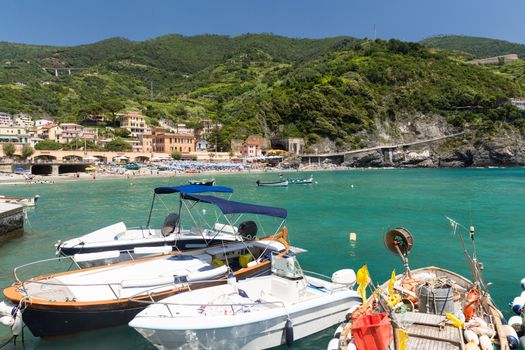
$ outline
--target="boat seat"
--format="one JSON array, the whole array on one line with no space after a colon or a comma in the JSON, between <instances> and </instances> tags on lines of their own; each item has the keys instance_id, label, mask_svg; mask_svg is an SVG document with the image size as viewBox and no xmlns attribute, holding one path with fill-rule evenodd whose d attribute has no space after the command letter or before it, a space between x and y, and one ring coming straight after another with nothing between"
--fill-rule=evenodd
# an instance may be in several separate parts
<instances>
[{"instance_id":1,"label":"boat seat","mask_svg":"<svg viewBox=\"0 0 525 350\"><path fill-rule=\"evenodd\" d=\"M211 248L206 250L206 253L212 256L219 254L226 253L238 250L249 248L250 246L244 243L239 243L235 244L232 244L225 247L217 247Z\"/></svg>"},{"instance_id":2,"label":"boat seat","mask_svg":"<svg viewBox=\"0 0 525 350\"><path fill-rule=\"evenodd\" d=\"M251 240L255 239L258 230L257 225L254 221L243 221L239 226L238 231L241 236L246 239Z\"/></svg>"},{"instance_id":3,"label":"boat seat","mask_svg":"<svg viewBox=\"0 0 525 350\"><path fill-rule=\"evenodd\" d=\"M126 233L127 228L123 222L121 222L105 227L82 236L78 238L80 241L88 243L89 242L101 242L113 240Z\"/></svg>"},{"instance_id":4,"label":"boat seat","mask_svg":"<svg viewBox=\"0 0 525 350\"><path fill-rule=\"evenodd\" d=\"M98 260L105 259L114 259L119 257L120 255L120 251L116 250L112 250L110 251L99 252L91 253L84 253L74 254L73 259L76 262L85 262Z\"/></svg>"},{"instance_id":5,"label":"boat seat","mask_svg":"<svg viewBox=\"0 0 525 350\"><path fill-rule=\"evenodd\" d=\"M204 253L203 254L197 255L196 254L195 258L200 260L208 264L211 264L212 260L212 256L208 254Z\"/></svg>"},{"instance_id":6,"label":"boat seat","mask_svg":"<svg viewBox=\"0 0 525 350\"><path fill-rule=\"evenodd\" d=\"M238 228L232 225L229 225L217 222L214 226L214 230L221 233L237 234L238 232Z\"/></svg>"},{"instance_id":7,"label":"boat seat","mask_svg":"<svg viewBox=\"0 0 525 350\"><path fill-rule=\"evenodd\" d=\"M64 285L64 284L61 280L54 278L50 278L45 280L40 283L28 283L24 285L27 294L30 298L41 299L51 301L57 301L61 302L66 301L70 301L74 300L75 296L68 286Z\"/></svg>"},{"instance_id":8,"label":"boat seat","mask_svg":"<svg viewBox=\"0 0 525 350\"><path fill-rule=\"evenodd\" d=\"M272 251L279 252L285 249L285 245L278 241L268 240L260 240L251 242L252 243L254 247L265 249Z\"/></svg>"},{"instance_id":9,"label":"boat seat","mask_svg":"<svg viewBox=\"0 0 525 350\"><path fill-rule=\"evenodd\" d=\"M161 234L164 236L168 236L173 233L174 233L179 224L180 220L180 218L179 214L175 213L171 213L166 216L163 225L161 229Z\"/></svg>"}]
</instances>

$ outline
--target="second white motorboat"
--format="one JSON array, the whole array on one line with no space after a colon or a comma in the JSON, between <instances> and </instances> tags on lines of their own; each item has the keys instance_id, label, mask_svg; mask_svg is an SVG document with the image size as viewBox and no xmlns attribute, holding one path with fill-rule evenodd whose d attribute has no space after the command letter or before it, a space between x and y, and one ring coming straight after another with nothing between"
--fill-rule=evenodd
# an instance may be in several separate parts
<instances>
[{"instance_id":1,"label":"second white motorboat","mask_svg":"<svg viewBox=\"0 0 525 350\"><path fill-rule=\"evenodd\" d=\"M349 269L341 270L333 274L331 281L303 274L294 257L281 257L275 256L272 260L272 275L259 277L236 282L235 278L229 278L227 284L207 288L169 297L151 305L137 315L129 324L159 349L197 348L208 349L261 349L273 347L283 344L291 345L294 340L300 339L330 327L345 319L348 310L361 304L361 300L356 292L352 288L355 283L355 272Z\"/></svg>"}]
</instances>

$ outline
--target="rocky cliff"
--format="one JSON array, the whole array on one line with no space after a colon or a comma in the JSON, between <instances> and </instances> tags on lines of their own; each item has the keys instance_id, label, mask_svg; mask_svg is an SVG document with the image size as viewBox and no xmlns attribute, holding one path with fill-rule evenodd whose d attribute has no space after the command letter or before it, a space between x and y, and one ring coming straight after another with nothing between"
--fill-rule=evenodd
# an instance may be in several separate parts
<instances>
[{"instance_id":1,"label":"rocky cliff","mask_svg":"<svg viewBox=\"0 0 525 350\"><path fill-rule=\"evenodd\" d=\"M452 138L404 147L398 145L434 139L457 133L462 131L446 123L443 117L436 115L415 115L403 118L403 122L388 121L377 124L381 126L371 138L371 146L380 146L389 145L393 147L344 155L344 165L355 167L477 167L500 166L525 166L525 141L522 135L517 131L502 127L495 133L491 135L481 133L475 128L465 129L465 134Z\"/></svg>"}]
</instances>

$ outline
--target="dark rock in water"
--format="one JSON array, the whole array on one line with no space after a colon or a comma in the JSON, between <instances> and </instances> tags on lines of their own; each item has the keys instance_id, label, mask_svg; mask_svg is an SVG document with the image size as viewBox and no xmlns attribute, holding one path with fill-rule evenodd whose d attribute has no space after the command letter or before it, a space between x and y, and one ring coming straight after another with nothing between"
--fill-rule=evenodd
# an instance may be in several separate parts
<instances>
[{"instance_id":1,"label":"dark rock in water","mask_svg":"<svg viewBox=\"0 0 525 350\"><path fill-rule=\"evenodd\" d=\"M345 157L345 162L351 166L356 167L384 167L385 165L384 159L382 153L378 151L370 151L370 152L355 154L351 154Z\"/></svg>"}]
</instances>

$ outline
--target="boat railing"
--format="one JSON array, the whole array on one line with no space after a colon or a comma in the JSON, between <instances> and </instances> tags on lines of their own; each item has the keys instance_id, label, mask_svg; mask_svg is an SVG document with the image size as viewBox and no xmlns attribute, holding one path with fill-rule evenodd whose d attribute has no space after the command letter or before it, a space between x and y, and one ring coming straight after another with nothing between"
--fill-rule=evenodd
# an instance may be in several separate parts
<instances>
[{"instance_id":1,"label":"boat railing","mask_svg":"<svg viewBox=\"0 0 525 350\"><path fill-rule=\"evenodd\" d=\"M209 303L205 304L201 303L177 303L173 302L159 301L153 302L145 300L136 300L136 302L152 305L161 305L165 306L171 317L185 317L179 313L175 316L169 306L188 307L199 307L203 314L205 307L220 307L231 308L232 312L232 315L236 315L238 311L242 311L244 314L246 309L236 310L235 307L248 307L270 305L276 306L287 307L283 301L273 301L259 300L254 302L246 303Z\"/></svg>"},{"instance_id":2,"label":"boat railing","mask_svg":"<svg viewBox=\"0 0 525 350\"><path fill-rule=\"evenodd\" d=\"M31 298L30 292L26 288L26 284L35 284L52 286L71 287L96 287L107 286L118 300L123 297L119 293L126 288L124 285L124 281L107 282L71 283L65 283L61 281L56 281L45 278L37 280L31 278L24 281L21 280L18 275L18 270L33 265L54 261L62 260L66 259L76 263L72 257L60 257L36 261L16 267L14 271L15 280L19 283L25 294L28 298ZM144 289L130 297L125 297L132 301L139 302L140 299L135 299L133 298L149 297L152 302L154 301L152 295L155 291L158 292L164 291L170 288L187 288L191 290L191 284L213 283L224 282L227 280L223 279L218 279L189 282L184 279L184 275L179 278L174 277L171 282L159 283L151 286L151 288ZM77 267L80 269L77 263Z\"/></svg>"},{"instance_id":3,"label":"boat railing","mask_svg":"<svg viewBox=\"0 0 525 350\"><path fill-rule=\"evenodd\" d=\"M317 277L330 283L335 284L332 282L332 278L326 275L312 271L307 270L303 270L306 276L311 275L309 276L316 277ZM329 289L330 294L331 293L342 290L345 290L349 288L353 287L354 283L350 284L336 283L337 287Z\"/></svg>"},{"instance_id":4,"label":"boat railing","mask_svg":"<svg viewBox=\"0 0 525 350\"><path fill-rule=\"evenodd\" d=\"M81 268L78 264L73 258L73 256L59 256L59 257L44 259L35 261L18 266L14 268L13 272L16 282L21 283L22 283L22 281L19 277L19 270L26 268L30 266L38 265L55 261L71 260L71 264L67 271L69 271L74 264L78 269L82 269Z\"/></svg>"}]
</instances>

